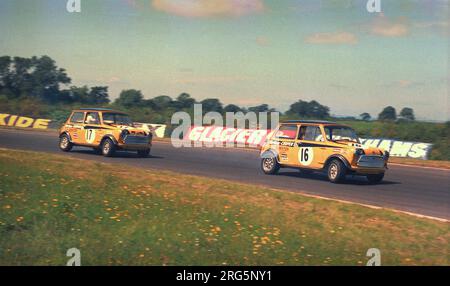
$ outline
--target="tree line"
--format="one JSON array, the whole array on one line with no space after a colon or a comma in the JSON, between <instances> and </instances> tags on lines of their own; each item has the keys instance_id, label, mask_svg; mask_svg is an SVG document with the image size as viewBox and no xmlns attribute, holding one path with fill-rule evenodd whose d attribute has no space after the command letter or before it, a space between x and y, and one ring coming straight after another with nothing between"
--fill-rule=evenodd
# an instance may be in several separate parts
<instances>
[{"instance_id":1,"label":"tree line","mask_svg":"<svg viewBox=\"0 0 450 286\"><path fill-rule=\"evenodd\" d=\"M108 94L108 87L104 86L96 86L89 88L87 86L79 87L70 85L72 81L63 68L59 68L54 60L47 56L26 58L22 57L16 57L2 56L0 59L0 93L10 99L14 99L26 97L31 97L42 101L49 104L60 103L73 103L75 102L89 104L105 104L110 102ZM67 86L71 87L63 89Z\"/></svg>"},{"instance_id":2,"label":"tree line","mask_svg":"<svg viewBox=\"0 0 450 286\"><path fill-rule=\"evenodd\" d=\"M53 59L48 56L25 58L19 57L1 56L0 61L0 95L6 96L7 99L33 98L47 104L82 104L86 105L122 107L128 109L133 109L145 107L162 114L174 111L191 109L194 103L201 103L204 113L214 111L219 113L232 112L270 112L276 110L267 104L262 104L251 107L243 107L233 104L224 105L219 99L209 98L199 101L184 92L174 99L166 95L162 95L149 99L145 99L141 91L133 89L123 90L115 101L111 102L107 86L77 86L71 85L72 81L65 69L58 67ZM298 100L282 115L287 118L303 118L326 119L331 117L330 108L314 100L308 101ZM378 116L378 120L415 120L413 108L404 107L398 115L394 107L388 106L382 110ZM367 121L372 120L371 114L364 112L358 118Z\"/></svg>"}]
</instances>

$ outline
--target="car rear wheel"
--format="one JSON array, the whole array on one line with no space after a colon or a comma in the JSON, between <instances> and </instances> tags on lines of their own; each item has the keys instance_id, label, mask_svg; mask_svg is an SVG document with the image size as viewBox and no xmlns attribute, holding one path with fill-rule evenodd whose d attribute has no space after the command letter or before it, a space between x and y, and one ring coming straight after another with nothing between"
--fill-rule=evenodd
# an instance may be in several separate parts
<instances>
[{"instance_id":1,"label":"car rear wheel","mask_svg":"<svg viewBox=\"0 0 450 286\"><path fill-rule=\"evenodd\" d=\"M384 173L380 173L382 174L371 174L366 176L366 177L369 182L369 183L374 184L379 183L383 180L384 176Z\"/></svg>"},{"instance_id":2,"label":"car rear wheel","mask_svg":"<svg viewBox=\"0 0 450 286\"><path fill-rule=\"evenodd\" d=\"M139 157L146 158L149 156L151 150L149 149L151 148L143 150L138 150L137 153Z\"/></svg>"},{"instance_id":3,"label":"car rear wheel","mask_svg":"<svg viewBox=\"0 0 450 286\"><path fill-rule=\"evenodd\" d=\"M279 163L277 162L276 158L263 158L261 161L261 167L264 173L270 175L275 174L279 171L280 167Z\"/></svg>"},{"instance_id":4,"label":"car rear wheel","mask_svg":"<svg viewBox=\"0 0 450 286\"><path fill-rule=\"evenodd\" d=\"M333 159L328 165L327 172L329 181L333 183L339 183L344 181L347 170L344 164L340 160L336 159Z\"/></svg>"},{"instance_id":5,"label":"car rear wheel","mask_svg":"<svg viewBox=\"0 0 450 286\"><path fill-rule=\"evenodd\" d=\"M59 145L60 149L65 152L69 152L72 149L73 145L70 141L69 136L66 134L64 134L60 136L60 140Z\"/></svg>"},{"instance_id":6,"label":"car rear wheel","mask_svg":"<svg viewBox=\"0 0 450 286\"><path fill-rule=\"evenodd\" d=\"M107 138L102 142L101 147L101 151L104 157L109 157L113 156L116 150L116 147L114 143L111 139Z\"/></svg>"}]
</instances>

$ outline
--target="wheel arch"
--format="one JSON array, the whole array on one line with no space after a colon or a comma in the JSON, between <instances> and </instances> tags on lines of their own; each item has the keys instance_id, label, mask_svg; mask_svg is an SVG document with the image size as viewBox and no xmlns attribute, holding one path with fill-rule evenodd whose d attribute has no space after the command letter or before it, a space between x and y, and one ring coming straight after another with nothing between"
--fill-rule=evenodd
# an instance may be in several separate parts
<instances>
[{"instance_id":1,"label":"wheel arch","mask_svg":"<svg viewBox=\"0 0 450 286\"><path fill-rule=\"evenodd\" d=\"M325 162L323 166L323 168L327 168L327 167L329 164L333 159L337 159L341 161L345 166L347 169L351 169L351 166L347 159L343 156L339 154L336 154L329 156Z\"/></svg>"},{"instance_id":2,"label":"wheel arch","mask_svg":"<svg viewBox=\"0 0 450 286\"><path fill-rule=\"evenodd\" d=\"M109 134L105 135L104 135L101 140L100 143L100 145L102 145L105 139L109 139L112 140L115 145L118 145L118 141L115 139L113 135Z\"/></svg>"},{"instance_id":3,"label":"wheel arch","mask_svg":"<svg viewBox=\"0 0 450 286\"><path fill-rule=\"evenodd\" d=\"M278 153L277 151L272 149L269 149L260 154L261 159L268 158L275 158L278 163L279 163L278 157Z\"/></svg>"},{"instance_id":4,"label":"wheel arch","mask_svg":"<svg viewBox=\"0 0 450 286\"><path fill-rule=\"evenodd\" d=\"M64 131L60 133L59 138L60 138L64 135L66 135L68 138L70 143L74 143L73 142L71 135L68 133L70 132Z\"/></svg>"}]
</instances>

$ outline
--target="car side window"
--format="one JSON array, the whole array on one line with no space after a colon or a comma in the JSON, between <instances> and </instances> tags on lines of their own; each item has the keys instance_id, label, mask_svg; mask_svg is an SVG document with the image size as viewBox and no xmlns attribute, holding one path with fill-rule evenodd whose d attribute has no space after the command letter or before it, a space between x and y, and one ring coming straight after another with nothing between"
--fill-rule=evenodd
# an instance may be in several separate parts
<instances>
[{"instance_id":1,"label":"car side window","mask_svg":"<svg viewBox=\"0 0 450 286\"><path fill-rule=\"evenodd\" d=\"M323 137L319 127L317 126L302 126L300 129L300 130L298 138L299 140L316 141L323 141Z\"/></svg>"},{"instance_id":2,"label":"car side window","mask_svg":"<svg viewBox=\"0 0 450 286\"><path fill-rule=\"evenodd\" d=\"M297 131L297 126L295 125L282 125L278 130L275 135L275 138L280 139L295 139L295 138Z\"/></svg>"},{"instance_id":3,"label":"car side window","mask_svg":"<svg viewBox=\"0 0 450 286\"><path fill-rule=\"evenodd\" d=\"M84 113L82 112L75 112L70 119L70 123L75 123L82 124L83 122L84 117Z\"/></svg>"},{"instance_id":4,"label":"car side window","mask_svg":"<svg viewBox=\"0 0 450 286\"><path fill-rule=\"evenodd\" d=\"M85 124L100 124L100 121L98 112L88 112L86 117Z\"/></svg>"}]
</instances>

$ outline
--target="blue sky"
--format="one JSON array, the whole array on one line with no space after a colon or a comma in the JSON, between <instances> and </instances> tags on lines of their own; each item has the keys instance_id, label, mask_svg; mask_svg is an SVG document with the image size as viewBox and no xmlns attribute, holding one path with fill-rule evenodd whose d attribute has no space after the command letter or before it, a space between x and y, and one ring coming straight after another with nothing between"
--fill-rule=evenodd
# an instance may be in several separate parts
<instances>
[{"instance_id":1,"label":"blue sky","mask_svg":"<svg viewBox=\"0 0 450 286\"><path fill-rule=\"evenodd\" d=\"M174 97L184 91L199 99L218 97L222 102L248 106L266 103L284 112L293 101L314 99L329 106L334 115L353 115L368 112L375 116L388 104L400 109L405 106L414 108L417 118L432 120L449 120L449 2L442 0L405 1L401 0L381 0L382 13L369 13L366 9L366 0L292 1L251 0L81 0L82 13L67 13L65 0L0 0L0 54L15 56L50 55L62 67L66 68L75 85L109 85L111 98L115 98L122 89L137 88L148 98L164 94Z\"/></svg>"}]
</instances>

